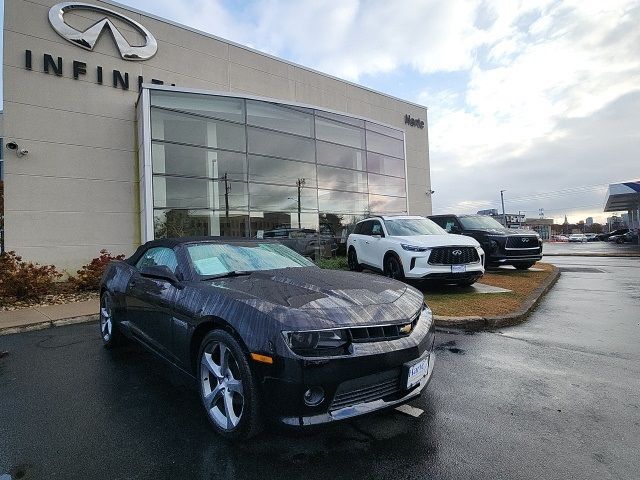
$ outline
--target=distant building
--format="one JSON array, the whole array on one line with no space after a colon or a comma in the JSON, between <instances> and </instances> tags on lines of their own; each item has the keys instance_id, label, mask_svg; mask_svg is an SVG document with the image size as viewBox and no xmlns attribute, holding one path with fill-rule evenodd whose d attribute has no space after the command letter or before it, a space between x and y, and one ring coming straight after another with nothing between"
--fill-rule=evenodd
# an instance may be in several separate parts
<instances>
[{"instance_id":1,"label":"distant building","mask_svg":"<svg viewBox=\"0 0 640 480\"><path fill-rule=\"evenodd\" d=\"M526 218L523 223L523 228L534 230L544 240L550 240L552 233L552 228L554 224L554 220L551 218Z\"/></svg>"},{"instance_id":2,"label":"distant building","mask_svg":"<svg viewBox=\"0 0 640 480\"><path fill-rule=\"evenodd\" d=\"M588 226L592 226L594 222L593 221L593 217L587 217L585 221L585 224Z\"/></svg>"}]
</instances>

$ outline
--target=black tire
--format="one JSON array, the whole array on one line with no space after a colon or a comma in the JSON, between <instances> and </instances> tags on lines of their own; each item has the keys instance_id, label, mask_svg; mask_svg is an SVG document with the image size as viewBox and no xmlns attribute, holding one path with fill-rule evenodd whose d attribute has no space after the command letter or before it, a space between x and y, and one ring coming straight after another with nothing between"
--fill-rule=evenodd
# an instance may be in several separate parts
<instances>
[{"instance_id":1,"label":"black tire","mask_svg":"<svg viewBox=\"0 0 640 480\"><path fill-rule=\"evenodd\" d=\"M228 333L222 330L213 330L206 335L200 346L198 358L197 376L201 400L205 415L216 432L223 437L230 440L247 439L256 435L262 428L259 393L256 380L248 362L248 357L235 339ZM227 371L223 371L224 363L221 357L225 354L221 346L225 347L232 357L227 357ZM222 393L216 396L214 392L219 386ZM209 406L206 398L207 394L213 401ZM222 419L228 419L225 427L221 426ZM215 371L221 373L224 377L218 377ZM226 387L235 381L235 387ZM220 369L212 368L220 365ZM232 411L229 415L227 407ZM235 417L237 422L233 424ZM240 394L237 389L241 390Z\"/></svg>"},{"instance_id":2,"label":"black tire","mask_svg":"<svg viewBox=\"0 0 640 480\"><path fill-rule=\"evenodd\" d=\"M388 277L396 280L403 281L405 277L403 268L401 263L398 257L394 254L389 254L385 259L383 269L384 274Z\"/></svg>"},{"instance_id":3,"label":"black tire","mask_svg":"<svg viewBox=\"0 0 640 480\"><path fill-rule=\"evenodd\" d=\"M118 327L118 326L114 319L114 304L112 296L107 290L101 294L100 301L99 324L102 339L104 347L110 349L115 347L123 343L124 338Z\"/></svg>"},{"instance_id":4,"label":"black tire","mask_svg":"<svg viewBox=\"0 0 640 480\"><path fill-rule=\"evenodd\" d=\"M536 262L527 262L525 263L519 263L513 264L514 267L519 270L526 270L532 267L535 263Z\"/></svg>"},{"instance_id":5,"label":"black tire","mask_svg":"<svg viewBox=\"0 0 640 480\"><path fill-rule=\"evenodd\" d=\"M464 287L473 285L478 280L474 279L472 280L465 280L456 282L456 285L459 286Z\"/></svg>"},{"instance_id":6,"label":"black tire","mask_svg":"<svg viewBox=\"0 0 640 480\"><path fill-rule=\"evenodd\" d=\"M347 258L348 262L348 266L349 270L359 272L361 272L363 268L362 267L358 262L358 259L356 251L354 247L350 247Z\"/></svg>"}]
</instances>

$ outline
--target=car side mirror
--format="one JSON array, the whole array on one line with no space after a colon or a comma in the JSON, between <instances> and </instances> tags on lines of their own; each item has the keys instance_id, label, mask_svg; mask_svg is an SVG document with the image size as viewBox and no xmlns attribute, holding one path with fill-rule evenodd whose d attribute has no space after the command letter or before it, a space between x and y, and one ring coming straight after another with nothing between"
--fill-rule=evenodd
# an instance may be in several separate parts
<instances>
[{"instance_id":1,"label":"car side mirror","mask_svg":"<svg viewBox=\"0 0 640 480\"><path fill-rule=\"evenodd\" d=\"M451 225L450 232L452 234L459 234L461 233L461 229L458 226L454 225L452 227Z\"/></svg>"},{"instance_id":2,"label":"car side mirror","mask_svg":"<svg viewBox=\"0 0 640 480\"><path fill-rule=\"evenodd\" d=\"M143 267L140 271L141 276L148 278L167 281L169 283L178 288L182 288L181 283L177 277L167 266L163 265L157 265L151 266Z\"/></svg>"}]
</instances>

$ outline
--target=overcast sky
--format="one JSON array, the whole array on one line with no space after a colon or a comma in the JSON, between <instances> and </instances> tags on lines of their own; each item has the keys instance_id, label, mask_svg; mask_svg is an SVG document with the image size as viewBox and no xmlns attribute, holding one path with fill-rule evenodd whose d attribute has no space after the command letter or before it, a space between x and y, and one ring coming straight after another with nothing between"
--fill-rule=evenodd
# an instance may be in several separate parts
<instances>
[{"instance_id":1,"label":"overcast sky","mask_svg":"<svg viewBox=\"0 0 640 480\"><path fill-rule=\"evenodd\" d=\"M124 0L120 2L289 60L427 106L430 149L434 213L471 212L486 208L499 208L499 191L504 189L507 212L525 211L528 216L537 216L541 207L547 216L574 221L590 216L602 221L606 184L640 178L640 0L516 1L357 1L353 0L321 1Z\"/></svg>"}]
</instances>

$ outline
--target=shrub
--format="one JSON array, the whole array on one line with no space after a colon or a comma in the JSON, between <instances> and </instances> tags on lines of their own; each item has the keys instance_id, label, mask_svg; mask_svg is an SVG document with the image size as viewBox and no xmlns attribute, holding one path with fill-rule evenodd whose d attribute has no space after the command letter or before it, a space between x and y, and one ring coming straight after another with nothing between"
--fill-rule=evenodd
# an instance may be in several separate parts
<instances>
[{"instance_id":1,"label":"shrub","mask_svg":"<svg viewBox=\"0 0 640 480\"><path fill-rule=\"evenodd\" d=\"M36 263L23 261L13 250L0 255L0 302L13 298L20 300L25 299L38 299L49 293L51 293L54 281L63 276L53 265L40 265Z\"/></svg>"},{"instance_id":2,"label":"shrub","mask_svg":"<svg viewBox=\"0 0 640 480\"><path fill-rule=\"evenodd\" d=\"M94 290L98 290L101 278L109 262L113 260L122 260L126 257L123 255L112 256L106 249L101 249L99 257L92 259L90 263L81 267L81 269L77 271L77 276L71 279L76 289L83 291Z\"/></svg>"},{"instance_id":3,"label":"shrub","mask_svg":"<svg viewBox=\"0 0 640 480\"><path fill-rule=\"evenodd\" d=\"M331 258L325 258L317 259L316 264L320 267L324 269L339 270L347 270L348 268L347 258L342 256Z\"/></svg>"}]
</instances>

